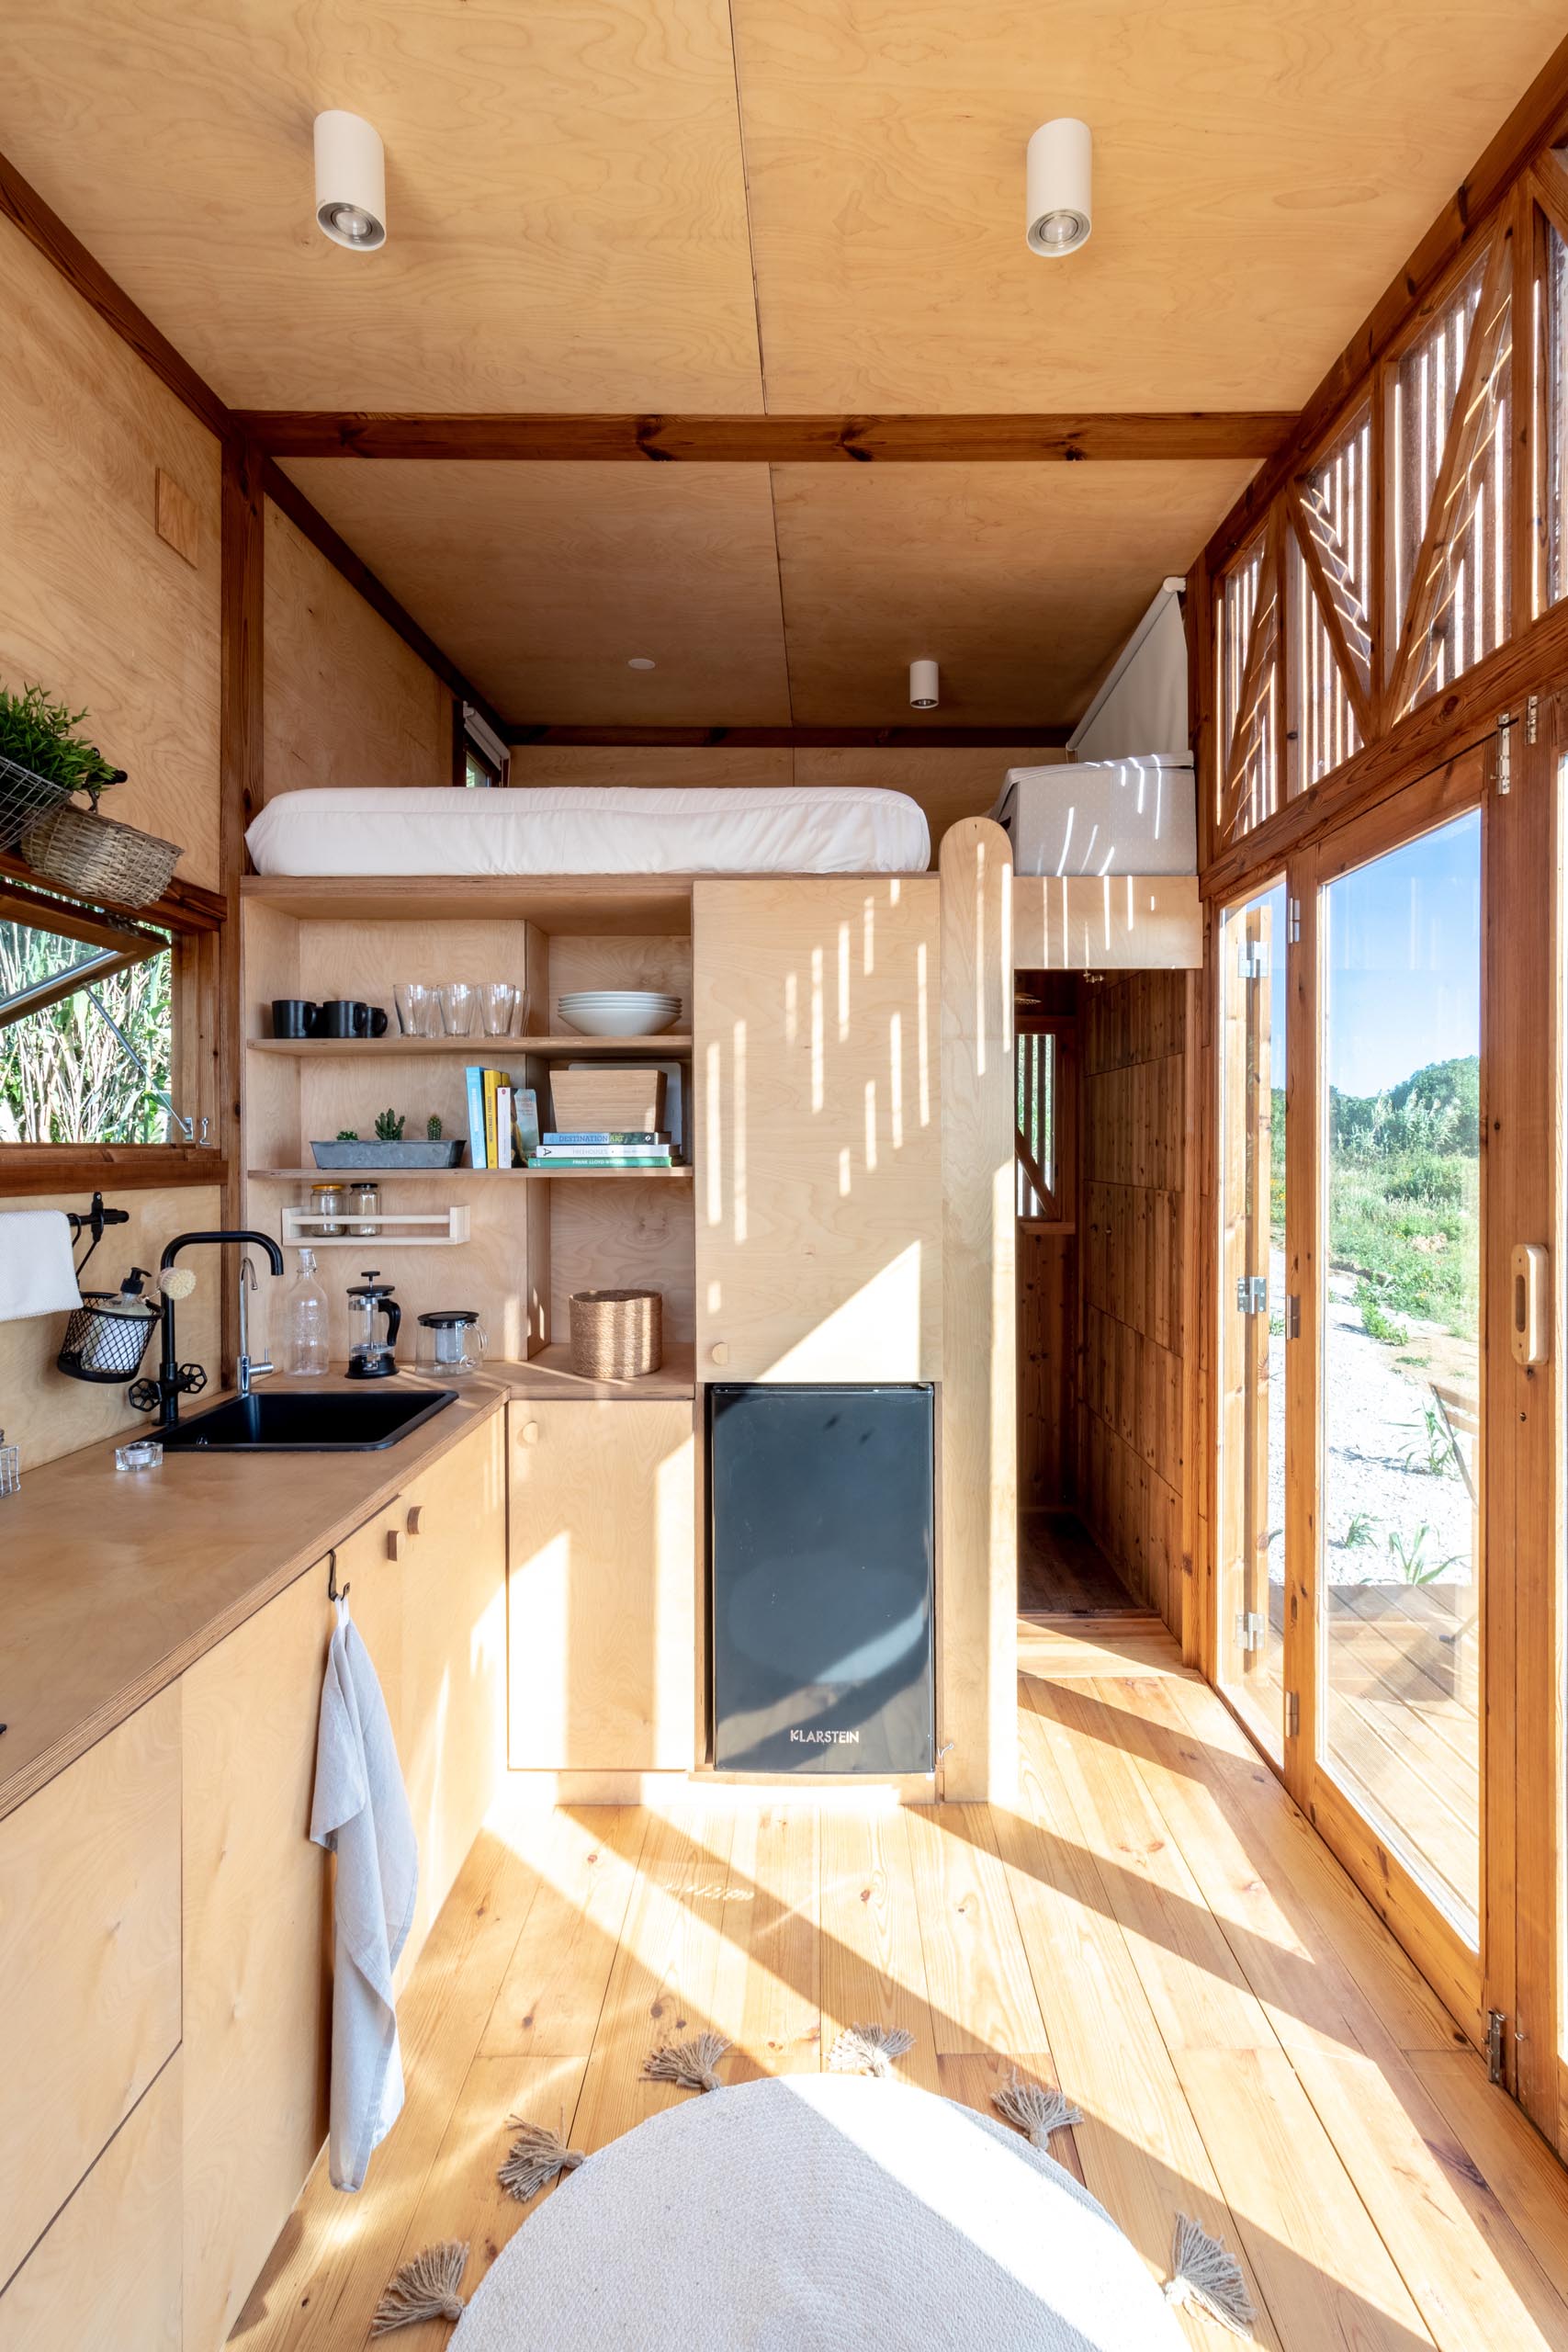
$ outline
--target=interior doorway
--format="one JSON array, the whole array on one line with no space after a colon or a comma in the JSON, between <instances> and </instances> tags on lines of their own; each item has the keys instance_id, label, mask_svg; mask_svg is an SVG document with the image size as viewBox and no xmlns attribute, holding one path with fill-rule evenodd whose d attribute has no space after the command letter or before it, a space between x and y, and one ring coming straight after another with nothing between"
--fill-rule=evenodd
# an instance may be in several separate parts
<instances>
[{"instance_id":1,"label":"interior doorway","mask_svg":"<svg viewBox=\"0 0 1568 2352\"><path fill-rule=\"evenodd\" d=\"M1180 1634L1185 1461L1182 1377L1183 1221L1190 976L1182 971L1069 972L1021 969L1016 974L1019 1599L1022 1614L1101 1617L1156 1613Z\"/></svg>"}]
</instances>

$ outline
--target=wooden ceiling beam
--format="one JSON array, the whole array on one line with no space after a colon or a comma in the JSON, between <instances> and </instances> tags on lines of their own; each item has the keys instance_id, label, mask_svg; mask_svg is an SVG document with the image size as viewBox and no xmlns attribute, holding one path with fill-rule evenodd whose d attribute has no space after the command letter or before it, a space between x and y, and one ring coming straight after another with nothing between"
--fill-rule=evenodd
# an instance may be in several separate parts
<instances>
[{"instance_id":1,"label":"wooden ceiling beam","mask_svg":"<svg viewBox=\"0 0 1568 2352\"><path fill-rule=\"evenodd\" d=\"M1311 395L1292 431L1248 484L1205 548L1205 562L1211 579L1224 569L1237 551L1256 535L1262 515L1286 481L1306 468L1344 407L1363 391L1375 366L1388 355L1460 255L1482 243L1520 175L1568 129L1568 41L1565 37Z\"/></svg>"},{"instance_id":2,"label":"wooden ceiling beam","mask_svg":"<svg viewBox=\"0 0 1568 2352\"><path fill-rule=\"evenodd\" d=\"M682 415L496 413L444 414L251 411L237 413L247 436L276 458L358 458L390 460L752 463L1044 463L1267 459L1281 447L1296 419L1290 412L1011 413L964 415Z\"/></svg>"},{"instance_id":3,"label":"wooden ceiling beam","mask_svg":"<svg viewBox=\"0 0 1568 2352\"><path fill-rule=\"evenodd\" d=\"M1063 748L1074 730L1065 723L1020 722L1014 725L846 727L647 726L630 727L515 723L504 729L505 740L514 748L699 748L821 750L840 748L935 749Z\"/></svg>"}]
</instances>

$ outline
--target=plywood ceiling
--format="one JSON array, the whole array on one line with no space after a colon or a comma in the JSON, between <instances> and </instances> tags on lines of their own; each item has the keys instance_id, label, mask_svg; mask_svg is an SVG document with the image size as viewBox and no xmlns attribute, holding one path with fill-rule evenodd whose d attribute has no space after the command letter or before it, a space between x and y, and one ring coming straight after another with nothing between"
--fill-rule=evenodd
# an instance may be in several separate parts
<instances>
[{"instance_id":1,"label":"plywood ceiling","mask_svg":"<svg viewBox=\"0 0 1568 2352\"><path fill-rule=\"evenodd\" d=\"M991 409L1296 407L1563 33L1562 0L8 0L0 12L0 146L224 397L236 406L645 409ZM313 227L310 123L328 105L366 112L382 131L389 157L389 244L375 257L333 248ZM1079 113L1096 132L1096 230L1069 265L1031 257L1021 238L1023 144L1038 121Z\"/></svg>"},{"instance_id":2,"label":"plywood ceiling","mask_svg":"<svg viewBox=\"0 0 1568 2352\"><path fill-rule=\"evenodd\" d=\"M942 723L957 726L1075 718L1164 573L1183 571L1249 471L1246 463L847 468L680 465L360 463L291 459L285 469L411 610L441 612L444 647L497 707L517 720L564 724L908 726L908 662L927 654L942 663ZM651 673L626 667L633 653L655 659Z\"/></svg>"},{"instance_id":3,"label":"plywood ceiling","mask_svg":"<svg viewBox=\"0 0 1568 2352\"><path fill-rule=\"evenodd\" d=\"M0 147L227 401L240 407L700 412L1284 409L1298 406L1563 33L1552 0L8 0L0 10ZM507 716L568 723L856 724L908 718L897 676L912 650L945 660L948 720L1069 719L1166 571L1183 568L1228 505L1245 469L1224 465L971 470L647 469L431 469L345 461L293 469L324 512ZM368 114L388 145L389 244L374 257L340 251L313 227L310 119L327 105ZM1096 132L1096 230L1085 251L1059 266L1032 258L1021 238L1022 148L1041 119L1082 114ZM625 654L659 646L670 651L639 684Z\"/></svg>"}]
</instances>

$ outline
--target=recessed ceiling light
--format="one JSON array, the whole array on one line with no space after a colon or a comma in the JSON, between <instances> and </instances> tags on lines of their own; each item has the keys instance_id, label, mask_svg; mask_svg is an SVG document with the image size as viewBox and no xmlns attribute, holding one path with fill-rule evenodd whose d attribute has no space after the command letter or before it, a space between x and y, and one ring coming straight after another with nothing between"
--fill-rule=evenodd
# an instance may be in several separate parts
<instances>
[{"instance_id":1,"label":"recessed ceiling light","mask_svg":"<svg viewBox=\"0 0 1568 2352\"><path fill-rule=\"evenodd\" d=\"M638 656L628 658L627 666L636 671L652 671L656 666L656 662L651 657Z\"/></svg>"},{"instance_id":2,"label":"recessed ceiling light","mask_svg":"<svg viewBox=\"0 0 1568 2352\"><path fill-rule=\"evenodd\" d=\"M370 122L342 109L329 109L315 117L314 140L317 222L330 240L350 249L374 252L385 243L387 235L384 156L381 139Z\"/></svg>"},{"instance_id":3,"label":"recessed ceiling light","mask_svg":"<svg viewBox=\"0 0 1568 2352\"><path fill-rule=\"evenodd\" d=\"M1092 137L1087 124L1074 118L1058 118L1038 128L1028 142L1026 164L1026 238L1031 250L1043 257L1062 257L1087 243L1091 230Z\"/></svg>"}]
</instances>

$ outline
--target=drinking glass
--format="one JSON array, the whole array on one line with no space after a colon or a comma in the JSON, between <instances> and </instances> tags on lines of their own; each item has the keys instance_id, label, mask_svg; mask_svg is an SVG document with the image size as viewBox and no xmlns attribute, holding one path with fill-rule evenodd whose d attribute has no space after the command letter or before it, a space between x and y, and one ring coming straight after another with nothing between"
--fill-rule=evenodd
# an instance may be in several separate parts
<instances>
[{"instance_id":1,"label":"drinking glass","mask_svg":"<svg viewBox=\"0 0 1568 2352\"><path fill-rule=\"evenodd\" d=\"M456 1037L472 1035L476 1010L476 991L469 984L450 983L441 985L439 991L440 1003L446 1034Z\"/></svg>"},{"instance_id":2,"label":"drinking glass","mask_svg":"<svg viewBox=\"0 0 1568 2352\"><path fill-rule=\"evenodd\" d=\"M478 991L483 1031L487 1036L504 1036L510 1034L514 1015L521 1000L522 990L508 983L487 983L480 986Z\"/></svg>"},{"instance_id":3,"label":"drinking glass","mask_svg":"<svg viewBox=\"0 0 1568 2352\"><path fill-rule=\"evenodd\" d=\"M434 991L425 984L412 982L394 983L394 998L400 1033L408 1036L423 1037L432 1035L432 1025L437 1011L437 1002Z\"/></svg>"}]
</instances>

